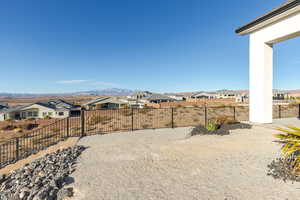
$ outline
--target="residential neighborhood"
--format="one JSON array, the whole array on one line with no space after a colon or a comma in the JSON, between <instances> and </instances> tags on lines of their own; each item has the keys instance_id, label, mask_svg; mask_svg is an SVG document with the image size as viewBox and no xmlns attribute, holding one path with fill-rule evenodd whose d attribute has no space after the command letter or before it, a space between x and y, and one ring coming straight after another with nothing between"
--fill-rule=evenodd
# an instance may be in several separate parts
<instances>
[{"instance_id":1,"label":"residential neighborhood","mask_svg":"<svg viewBox=\"0 0 300 200\"><path fill-rule=\"evenodd\" d=\"M81 109L89 110L108 109L122 109L126 108L139 109L147 107L159 108L164 107L176 107L180 105L187 107L197 105L194 103L203 103L207 102L214 103L222 103L242 105L247 105L249 96L248 91L220 90L215 91L209 91L195 92L191 95L187 95L172 93L161 94L148 91L137 91L127 96L109 96L97 97L80 105L75 105L67 101L60 99L49 99L48 101L38 102L22 105L15 105L11 106L7 103L0 103L0 121L11 120L19 120L32 118L33 119L40 119L51 118L56 119L79 115ZM291 96L287 91L281 90L273 90L273 97L274 103L287 103L291 102Z\"/></svg>"},{"instance_id":2,"label":"residential neighborhood","mask_svg":"<svg viewBox=\"0 0 300 200\"><path fill-rule=\"evenodd\" d=\"M1 68L0 101L0 200L196 200L300 200L300 67L300 0L253 0L249 1L235 0L204 1L198 0L134 0L18 1L3 0L1 4L0 64Z\"/></svg>"},{"instance_id":3,"label":"residential neighborhood","mask_svg":"<svg viewBox=\"0 0 300 200\"><path fill-rule=\"evenodd\" d=\"M56 99L54 100L50 100L46 102L38 102L26 105L14 106L11 107L7 106L1 109L0 110L0 121L11 120L19 120L32 118L33 119L57 118L63 118L71 116L77 113L78 113L78 107L76 108L73 104L60 99Z\"/></svg>"}]
</instances>

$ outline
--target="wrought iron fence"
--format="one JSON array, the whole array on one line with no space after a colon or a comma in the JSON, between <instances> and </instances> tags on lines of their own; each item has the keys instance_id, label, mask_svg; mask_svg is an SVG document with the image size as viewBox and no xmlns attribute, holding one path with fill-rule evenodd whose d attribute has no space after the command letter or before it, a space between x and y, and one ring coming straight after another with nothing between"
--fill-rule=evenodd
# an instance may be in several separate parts
<instances>
[{"instance_id":1,"label":"wrought iron fence","mask_svg":"<svg viewBox=\"0 0 300 200\"><path fill-rule=\"evenodd\" d=\"M36 129L31 132L20 137L14 138L4 142L0 143L0 168L8 164L13 163L21 159L38 152L69 137L90 135L97 134L105 134L115 132L139 130L140 129L169 128L201 125L206 125L210 120L214 120L220 117L225 117L237 121L248 121L249 111L248 106L220 106L218 107L187 107L165 108L128 109L106 110L81 111L80 116L70 117L58 120L51 124L41 128ZM273 105L273 118L299 117L300 108L298 104L296 105Z\"/></svg>"}]
</instances>

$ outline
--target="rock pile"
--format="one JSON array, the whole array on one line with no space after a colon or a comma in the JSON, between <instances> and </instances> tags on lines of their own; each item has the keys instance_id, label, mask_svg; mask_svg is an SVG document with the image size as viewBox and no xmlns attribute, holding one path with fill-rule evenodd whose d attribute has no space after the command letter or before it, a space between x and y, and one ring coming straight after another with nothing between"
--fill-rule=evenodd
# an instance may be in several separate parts
<instances>
[{"instance_id":1,"label":"rock pile","mask_svg":"<svg viewBox=\"0 0 300 200\"><path fill-rule=\"evenodd\" d=\"M21 168L7 175L0 175L0 200L57 200L55 199L61 200L65 198L73 195L73 188L69 187L70 188L65 187L66 185L71 183L72 181L71 177L68 176L75 171L75 166L77 158L86 147L80 146L74 146L48 154L41 158L36 160L33 162L25 165Z\"/></svg>"},{"instance_id":2,"label":"rock pile","mask_svg":"<svg viewBox=\"0 0 300 200\"><path fill-rule=\"evenodd\" d=\"M241 123L233 123L231 124L223 124L217 127L216 130L211 131L209 130L204 126L200 125L193 128L191 132L191 136L198 135L221 135L219 136L229 135L231 130L240 129L250 129L253 127L249 124Z\"/></svg>"},{"instance_id":3,"label":"rock pile","mask_svg":"<svg viewBox=\"0 0 300 200\"><path fill-rule=\"evenodd\" d=\"M267 175L272 177L275 179L282 179L284 182L289 181L296 182L300 182L300 177L293 173L294 169L293 168L294 165L292 161L287 161L283 158L277 158L277 159L272 161L268 166L268 170Z\"/></svg>"}]
</instances>

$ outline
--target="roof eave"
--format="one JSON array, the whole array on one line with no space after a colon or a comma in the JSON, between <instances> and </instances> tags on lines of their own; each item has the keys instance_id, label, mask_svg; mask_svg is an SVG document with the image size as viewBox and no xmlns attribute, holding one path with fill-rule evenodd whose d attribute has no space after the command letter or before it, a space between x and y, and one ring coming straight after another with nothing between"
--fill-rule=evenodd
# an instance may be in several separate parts
<instances>
[{"instance_id":1,"label":"roof eave","mask_svg":"<svg viewBox=\"0 0 300 200\"><path fill-rule=\"evenodd\" d=\"M275 22L283 19L300 11L300 0L296 0L289 3L259 18L258 18L251 22L235 30L235 34L236 33L240 35L244 35L252 32L265 26Z\"/></svg>"}]
</instances>

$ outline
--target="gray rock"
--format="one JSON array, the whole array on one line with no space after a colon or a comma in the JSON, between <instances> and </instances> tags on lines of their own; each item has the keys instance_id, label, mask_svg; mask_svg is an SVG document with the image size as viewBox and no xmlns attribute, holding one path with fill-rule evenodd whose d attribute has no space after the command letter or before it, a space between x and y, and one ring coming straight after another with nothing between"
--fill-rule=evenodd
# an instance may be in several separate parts
<instances>
[{"instance_id":1,"label":"gray rock","mask_svg":"<svg viewBox=\"0 0 300 200\"><path fill-rule=\"evenodd\" d=\"M57 194L57 200L63 200L67 197L72 197L73 195L73 188L64 188L60 190L59 190Z\"/></svg>"},{"instance_id":2,"label":"gray rock","mask_svg":"<svg viewBox=\"0 0 300 200\"><path fill-rule=\"evenodd\" d=\"M85 148L79 146L75 146L54 152L36 160L31 163L24 165L23 169L16 170L7 175L0 175L0 200L49 200L64 199L65 197L69 197L73 195L73 188L64 188L64 186L70 183L70 178L69 176L75 169L76 160L77 158Z\"/></svg>"},{"instance_id":3,"label":"gray rock","mask_svg":"<svg viewBox=\"0 0 300 200\"><path fill-rule=\"evenodd\" d=\"M0 174L0 184L2 184L5 180L5 174Z\"/></svg>"}]
</instances>

